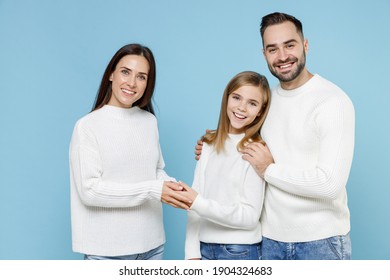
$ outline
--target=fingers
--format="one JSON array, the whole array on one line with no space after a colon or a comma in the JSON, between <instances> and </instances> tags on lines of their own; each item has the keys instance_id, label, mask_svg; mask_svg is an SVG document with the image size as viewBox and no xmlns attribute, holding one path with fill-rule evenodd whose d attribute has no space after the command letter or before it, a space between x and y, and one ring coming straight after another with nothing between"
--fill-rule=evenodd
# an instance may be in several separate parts
<instances>
[{"instance_id":1,"label":"fingers","mask_svg":"<svg viewBox=\"0 0 390 280\"><path fill-rule=\"evenodd\" d=\"M203 145L203 143L200 139L199 141L198 139L197 144L195 147L195 159L198 160L200 159L200 156L202 151Z\"/></svg>"},{"instance_id":2,"label":"fingers","mask_svg":"<svg viewBox=\"0 0 390 280\"><path fill-rule=\"evenodd\" d=\"M166 181L165 180L164 185L171 189L175 191L182 191L183 189L183 187L178 183L170 181Z\"/></svg>"},{"instance_id":3,"label":"fingers","mask_svg":"<svg viewBox=\"0 0 390 280\"><path fill-rule=\"evenodd\" d=\"M181 208L187 210L189 209L192 204L193 201L187 192L183 191L183 186L177 183L171 182L164 182L162 190L161 201L172 206L176 208Z\"/></svg>"},{"instance_id":4,"label":"fingers","mask_svg":"<svg viewBox=\"0 0 390 280\"><path fill-rule=\"evenodd\" d=\"M185 210L189 210L192 203L193 202L184 197L177 194L178 193L169 194L171 195L166 195L165 193L164 197L163 195L161 201L176 208L180 208Z\"/></svg>"}]
</instances>

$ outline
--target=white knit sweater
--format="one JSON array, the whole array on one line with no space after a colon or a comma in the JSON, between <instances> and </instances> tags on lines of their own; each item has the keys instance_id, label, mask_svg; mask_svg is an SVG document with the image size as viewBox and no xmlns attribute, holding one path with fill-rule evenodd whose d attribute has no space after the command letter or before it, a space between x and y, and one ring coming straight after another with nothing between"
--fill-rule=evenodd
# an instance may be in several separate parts
<instances>
[{"instance_id":1,"label":"white knit sweater","mask_svg":"<svg viewBox=\"0 0 390 280\"><path fill-rule=\"evenodd\" d=\"M72 236L73 250L79 253L107 256L118 256L145 252L159 246L165 242L163 223L161 197L163 181L172 179L163 170L164 164L160 148L158 131L156 119L153 115L137 107L127 109L106 105L104 107L92 112L79 120L75 126L70 145L70 169Z\"/></svg>"},{"instance_id":2,"label":"white knit sweater","mask_svg":"<svg viewBox=\"0 0 390 280\"><path fill-rule=\"evenodd\" d=\"M261 179L247 161L242 159L242 154L237 151L237 144L243 138L244 134L235 135L231 133L225 143L225 151L217 154L213 146L204 143L201 157L197 164L194 177L193 187L199 194L193 203L188 214L187 230L185 246L185 259L201 258L200 249L200 242L226 244L252 244L260 242L262 238L261 233L260 217L263 204L265 181Z\"/></svg>"},{"instance_id":3,"label":"white knit sweater","mask_svg":"<svg viewBox=\"0 0 390 280\"><path fill-rule=\"evenodd\" d=\"M264 206L262 218L263 236L276 240L286 242L298 242L311 241L338 235L347 234L350 230L350 215L347 203L346 185L349 174L353 156L354 144L354 108L349 98L341 89L318 75L314 75L309 81L302 86L293 90L283 90L279 85L272 93L270 110L262 130L262 136L268 145L275 160L275 164L270 165L265 172L265 180L269 183L266 188Z\"/></svg>"}]
</instances>

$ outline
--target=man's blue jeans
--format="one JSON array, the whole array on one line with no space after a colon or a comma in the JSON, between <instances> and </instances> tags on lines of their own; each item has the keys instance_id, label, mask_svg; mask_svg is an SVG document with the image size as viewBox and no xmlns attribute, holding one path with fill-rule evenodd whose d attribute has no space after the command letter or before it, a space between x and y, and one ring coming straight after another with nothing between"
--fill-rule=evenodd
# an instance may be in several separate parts
<instances>
[{"instance_id":1,"label":"man's blue jeans","mask_svg":"<svg viewBox=\"0 0 390 280\"><path fill-rule=\"evenodd\" d=\"M261 260L261 248L260 243L254 244L223 244L205 243L201 242L200 245L202 260Z\"/></svg>"},{"instance_id":2,"label":"man's blue jeans","mask_svg":"<svg viewBox=\"0 0 390 280\"><path fill-rule=\"evenodd\" d=\"M307 242L281 242L263 237L262 244L262 259L265 260L351 260L351 243L350 234L341 236L336 236L319 240Z\"/></svg>"},{"instance_id":3,"label":"man's blue jeans","mask_svg":"<svg viewBox=\"0 0 390 280\"><path fill-rule=\"evenodd\" d=\"M144 253L130 255L118 256L109 257L107 256L85 255L83 260L161 260L163 259L164 245L160 246Z\"/></svg>"}]
</instances>

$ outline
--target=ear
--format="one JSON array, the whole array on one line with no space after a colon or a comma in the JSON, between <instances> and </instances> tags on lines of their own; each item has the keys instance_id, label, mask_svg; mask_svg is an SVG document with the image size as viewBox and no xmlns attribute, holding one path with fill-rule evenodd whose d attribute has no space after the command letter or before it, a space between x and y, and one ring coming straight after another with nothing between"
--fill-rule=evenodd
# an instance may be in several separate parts
<instances>
[{"instance_id":1,"label":"ear","mask_svg":"<svg viewBox=\"0 0 390 280\"><path fill-rule=\"evenodd\" d=\"M110 80L112 83L113 77L113 73L112 73L109 78L109 82Z\"/></svg>"},{"instance_id":2,"label":"ear","mask_svg":"<svg viewBox=\"0 0 390 280\"><path fill-rule=\"evenodd\" d=\"M304 42L304 48L306 55L308 51L308 39L305 39Z\"/></svg>"}]
</instances>

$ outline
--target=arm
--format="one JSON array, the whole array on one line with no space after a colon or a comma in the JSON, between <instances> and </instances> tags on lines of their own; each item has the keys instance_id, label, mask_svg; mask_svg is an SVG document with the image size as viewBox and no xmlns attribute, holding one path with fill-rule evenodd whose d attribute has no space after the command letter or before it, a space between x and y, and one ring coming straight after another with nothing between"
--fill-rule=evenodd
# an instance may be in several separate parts
<instances>
[{"instance_id":1,"label":"arm","mask_svg":"<svg viewBox=\"0 0 390 280\"><path fill-rule=\"evenodd\" d=\"M294 166L282 165L277 163L269 163L267 166L267 151L261 151L253 145L243 152L250 154L251 158L245 158L255 167L260 175L263 172L265 180L272 185L292 194L313 198L326 199L333 199L337 198L339 193L345 188L352 162L354 142L354 111L352 103L348 100L342 99L336 99L327 102L317 109L319 111L316 118L316 128L319 141L319 148L317 164L312 168L303 170L298 169ZM259 152L257 157L253 155Z\"/></svg>"},{"instance_id":2,"label":"arm","mask_svg":"<svg viewBox=\"0 0 390 280\"><path fill-rule=\"evenodd\" d=\"M220 225L232 228L245 229L251 229L257 226L259 221L263 204L265 184L265 181L260 178L256 173L253 168L249 167L242 186L241 187L238 202L227 205L211 199L206 199L188 186L181 182L180 183L184 190L189 193L189 200L195 201L192 204L190 209L197 213L200 217L211 221Z\"/></svg>"},{"instance_id":3,"label":"arm","mask_svg":"<svg viewBox=\"0 0 390 280\"><path fill-rule=\"evenodd\" d=\"M162 195L163 187L166 183L162 179L152 180L131 184L126 184L119 182L106 181L102 179L103 170L96 140L89 132L76 125L72 138L70 149L70 160L71 174L81 200L86 206L109 207L133 207L141 204L148 200L153 199L160 200Z\"/></svg>"}]
</instances>

